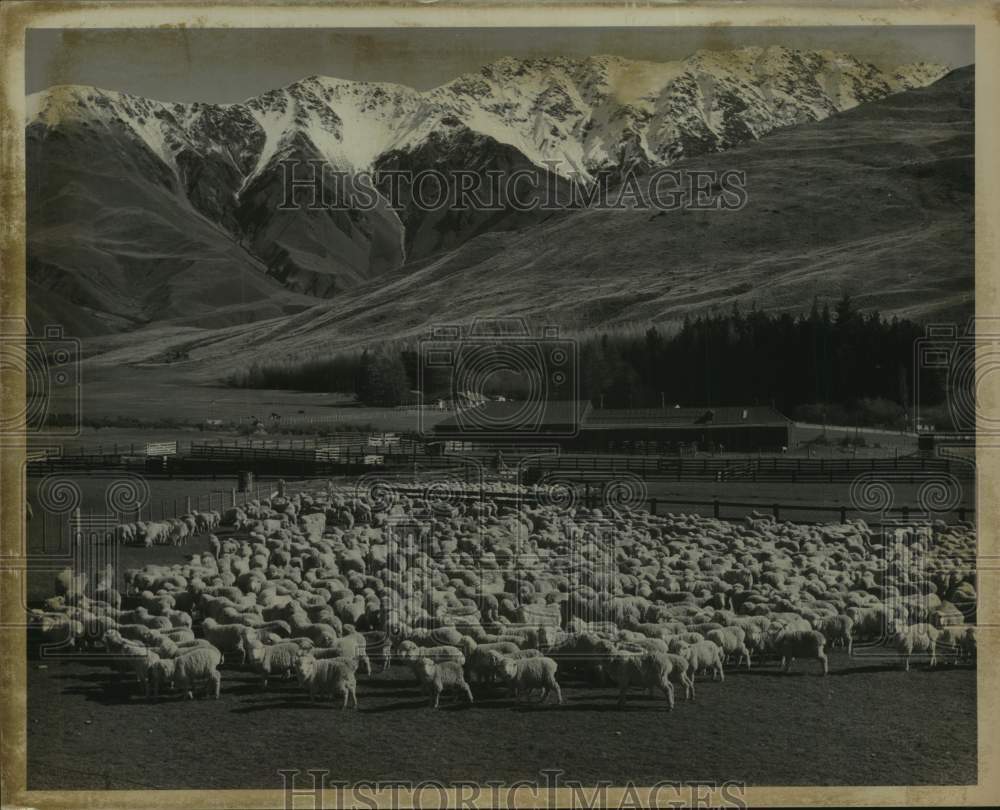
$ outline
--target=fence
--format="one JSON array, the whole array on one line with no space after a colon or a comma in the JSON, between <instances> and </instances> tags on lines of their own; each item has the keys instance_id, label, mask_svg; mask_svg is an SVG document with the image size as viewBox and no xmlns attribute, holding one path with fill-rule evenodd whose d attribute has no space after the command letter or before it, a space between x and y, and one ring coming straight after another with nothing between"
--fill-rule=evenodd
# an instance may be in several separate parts
<instances>
[{"instance_id":1,"label":"fence","mask_svg":"<svg viewBox=\"0 0 1000 810\"><path fill-rule=\"evenodd\" d=\"M656 497L648 497L642 503L651 514L659 514L661 507L680 506L687 507L699 514L707 514L710 509L713 518L726 520L741 519L748 514L747 510L766 513L776 520L785 520L795 523L823 522L822 518L843 523L850 519L862 518L867 521L876 520L880 523L897 519L904 523L913 520L944 519L950 516L957 517L958 521L975 520L976 510L970 506L959 506L940 512L929 512L921 506L901 506L878 511L867 511L852 505L835 504L771 503L763 501L725 501L714 498L710 501ZM742 510L735 516L727 510Z\"/></svg>"},{"instance_id":2,"label":"fence","mask_svg":"<svg viewBox=\"0 0 1000 810\"><path fill-rule=\"evenodd\" d=\"M928 512L924 507L907 505L881 510L865 510L853 505L830 503L774 502L763 499L751 500L731 500L643 496L631 502L626 497L624 504L614 499L605 483L582 481L561 496L548 496L544 491L528 489L517 494L491 490L491 482L479 480L466 491L443 491L432 488L433 481L414 482L385 480L396 494L414 496L435 496L447 501L480 501L488 498L504 505L541 504L557 501L591 509L605 507L619 508L624 505L634 509L644 509L654 515L672 511L684 511L725 520L740 520L754 512L766 514L779 521L784 520L794 523L841 522L859 518L880 523L898 520L903 522L952 517L961 522L977 520L974 506L960 505L937 512ZM326 479L307 479L287 484L291 493L297 487L323 486ZM670 507L683 507L675 510Z\"/></svg>"},{"instance_id":3,"label":"fence","mask_svg":"<svg viewBox=\"0 0 1000 810\"><path fill-rule=\"evenodd\" d=\"M848 459L809 459L755 458L720 459L712 458L691 459L662 457L623 457L570 455L534 460L530 465L533 475L543 475L548 472L592 477L628 473L644 478L683 480L809 482L849 482L864 473L891 473L894 479L907 478L912 482L929 473L944 473L967 477L974 476L975 468L973 464L950 458L911 456L892 458Z\"/></svg>"}]
</instances>

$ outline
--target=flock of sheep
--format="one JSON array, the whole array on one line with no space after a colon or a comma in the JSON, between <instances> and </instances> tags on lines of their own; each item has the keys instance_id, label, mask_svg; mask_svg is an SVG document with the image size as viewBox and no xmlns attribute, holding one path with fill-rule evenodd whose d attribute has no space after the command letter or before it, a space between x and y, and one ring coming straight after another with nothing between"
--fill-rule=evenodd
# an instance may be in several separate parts
<instances>
[{"instance_id":1,"label":"flock of sheep","mask_svg":"<svg viewBox=\"0 0 1000 810\"><path fill-rule=\"evenodd\" d=\"M676 686L691 700L701 673L723 682L727 666L751 668L772 659L788 670L796 660L814 660L817 672L828 673L827 650L840 645L852 656L858 644L894 656L907 671L914 655L929 662L971 660L975 654L975 533L970 524L934 524L874 533L862 520L841 524L797 525L755 515L734 523L692 515L652 515L643 511L500 503L490 497L459 504L411 493L377 498L328 488L234 506L223 514L197 513L179 519L190 534L209 533L210 550L173 565L150 565L125 572L124 597L136 606L125 610L111 572L93 582L67 569L56 578L56 594L29 618L44 642L111 651L112 666L138 681L148 697L201 690L220 696L222 661L257 672L265 690L270 679L295 677L312 699L335 698L345 708L357 705L357 675L376 677L393 665L408 667L436 708L445 691L467 700L505 686L517 700L533 692L562 703L561 683L616 685L622 705L635 688L662 693L672 709ZM164 535L153 523L125 530L147 544Z\"/></svg>"},{"instance_id":2,"label":"flock of sheep","mask_svg":"<svg viewBox=\"0 0 1000 810\"><path fill-rule=\"evenodd\" d=\"M116 542L126 545L138 545L149 547L156 545L186 545L189 538L213 531L221 524L221 513L217 510L199 512L195 510L179 517L121 523L115 527ZM454 496L486 493L493 497L516 496L530 499L556 502L562 499L578 499L582 487L566 483L555 485L535 484L527 485L497 480L490 482L486 488L480 484L472 484L460 479L439 479L428 485L391 485L393 492L405 494L417 494L448 499ZM334 488L332 482L327 485L331 492ZM379 498L376 487L375 499Z\"/></svg>"}]
</instances>

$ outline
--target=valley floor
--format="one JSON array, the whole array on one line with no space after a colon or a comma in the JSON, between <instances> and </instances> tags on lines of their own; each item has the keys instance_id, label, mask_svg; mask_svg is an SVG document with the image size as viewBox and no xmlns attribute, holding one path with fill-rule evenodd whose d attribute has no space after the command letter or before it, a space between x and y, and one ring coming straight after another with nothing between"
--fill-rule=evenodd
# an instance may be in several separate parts
<instances>
[{"instance_id":1,"label":"valley floor","mask_svg":"<svg viewBox=\"0 0 1000 810\"><path fill-rule=\"evenodd\" d=\"M225 668L221 700L170 698L149 702L101 665L28 660L28 789L282 788L279 769L328 769L330 780L542 780L541 769L560 769L562 781L652 784L659 780L734 780L753 785L874 785L975 783L977 771L976 670L966 667L916 665L908 674L873 651L861 651L852 659L835 650L828 678L817 675L815 662L801 662L786 676L773 664L727 673L724 684L699 677L695 699L667 712L665 700L635 693L624 711L616 708L617 690L564 682L565 705L516 704L503 693L480 693L475 704L448 703L433 712L404 667L358 682L359 711L342 711L331 703L312 705L296 683L276 682L265 693L254 675Z\"/></svg>"}]
</instances>

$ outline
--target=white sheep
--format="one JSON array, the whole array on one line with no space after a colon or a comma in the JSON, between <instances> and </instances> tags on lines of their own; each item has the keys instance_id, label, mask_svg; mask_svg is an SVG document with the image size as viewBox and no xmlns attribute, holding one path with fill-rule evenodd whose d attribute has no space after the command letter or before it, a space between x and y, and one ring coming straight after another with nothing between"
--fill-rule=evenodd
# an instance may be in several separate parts
<instances>
[{"instance_id":1,"label":"white sheep","mask_svg":"<svg viewBox=\"0 0 1000 810\"><path fill-rule=\"evenodd\" d=\"M706 640L713 642L722 650L724 657L738 654L737 667L745 658L748 672L751 667L751 661L750 652L745 643L746 634L744 630L736 625L708 631L706 635Z\"/></svg>"},{"instance_id":2,"label":"white sheep","mask_svg":"<svg viewBox=\"0 0 1000 810\"><path fill-rule=\"evenodd\" d=\"M173 629L163 631L162 635L178 644L184 642L196 640L192 629L185 627L177 627Z\"/></svg>"},{"instance_id":3,"label":"white sheep","mask_svg":"<svg viewBox=\"0 0 1000 810\"><path fill-rule=\"evenodd\" d=\"M781 659L781 664L786 672L790 671L791 665L796 658L815 658L821 662L824 676L828 674L828 661L825 651L826 640L822 633L814 630L793 629L780 631L772 640L772 649Z\"/></svg>"},{"instance_id":4,"label":"white sheep","mask_svg":"<svg viewBox=\"0 0 1000 810\"><path fill-rule=\"evenodd\" d=\"M343 709L347 709L349 700L353 703L354 708L358 707L356 692L356 675L357 662L355 659L333 658L319 660L306 653L297 659L295 669L299 682L309 690L310 700L315 702L318 696L330 695L343 697Z\"/></svg>"},{"instance_id":5,"label":"white sheep","mask_svg":"<svg viewBox=\"0 0 1000 810\"><path fill-rule=\"evenodd\" d=\"M239 652L242 664L246 664L246 650L249 644L257 638L255 632L252 628L239 624L220 624L213 619L207 618L202 621L202 629L204 636L210 643L224 654Z\"/></svg>"},{"instance_id":6,"label":"white sheep","mask_svg":"<svg viewBox=\"0 0 1000 810\"><path fill-rule=\"evenodd\" d=\"M692 675L689 675L690 665L687 658L679 654L671 653L666 653L666 657L670 660L672 667L669 674L671 681L684 687L685 693L685 699L689 700L693 698L695 694L695 689Z\"/></svg>"},{"instance_id":7,"label":"white sheep","mask_svg":"<svg viewBox=\"0 0 1000 810\"><path fill-rule=\"evenodd\" d=\"M294 671L297 660L301 653L297 645L290 643L282 643L271 645L265 645L258 641L253 641L247 645L247 657L252 670L262 676L262 688L266 690L269 677L273 675L291 675Z\"/></svg>"},{"instance_id":8,"label":"white sheep","mask_svg":"<svg viewBox=\"0 0 1000 810\"><path fill-rule=\"evenodd\" d=\"M161 666L163 670L173 670L168 675L158 667L157 675L173 680L176 687L190 699L194 699L194 687L197 682L207 681L210 693L218 700L221 687L221 674L218 669L222 661L222 652L214 647L196 647L185 651L174 659L169 659L170 663Z\"/></svg>"},{"instance_id":9,"label":"white sheep","mask_svg":"<svg viewBox=\"0 0 1000 810\"><path fill-rule=\"evenodd\" d=\"M47 613L40 611L32 611L29 615L29 625L40 632L43 644L57 646L75 647L78 639L83 637L85 628L82 622L72 619L65 615L56 613Z\"/></svg>"},{"instance_id":10,"label":"white sheep","mask_svg":"<svg viewBox=\"0 0 1000 810\"><path fill-rule=\"evenodd\" d=\"M499 661L499 656L516 654L518 650L517 646L509 642L496 642L477 645L472 639L467 639L467 643L464 645L467 674L472 681L484 681L492 679L496 672L496 666Z\"/></svg>"},{"instance_id":11,"label":"white sheep","mask_svg":"<svg viewBox=\"0 0 1000 810\"><path fill-rule=\"evenodd\" d=\"M335 639L330 645L321 647L315 646L308 649L309 653L318 660L329 658L343 658L355 660L362 673L370 676L372 672L371 664L367 654L367 647L365 637L355 634L350 634L339 639Z\"/></svg>"},{"instance_id":12,"label":"white sheep","mask_svg":"<svg viewBox=\"0 0 1000 810\"><path fill-rule=\"evenodd\" d=\"M624 706L630 685L635 684L640 685L652 694L654 689L660 689L667 698L669 710L674 708L674 690L670 677L673 667L673 662L668 653L646 651L641 653L623 652L616 657L615 675L619 688L619 707Z\"/></svg>"},{"instance_id":13,"label":"white sheep","mask_svg":"<svg viewBox=\"0 0 1000 810\"><path fill-rule=\"evenodd\" d=\"M519 700L522 692L530 692L535 689L542 689L540 702L544 702L551 690L555 693L559 704L563 703L561 690L555 676L558 668L556 660L543 656L514 660L505 657L498 672L501 678L510 688L515 700Z\"/></svg>"},{"instance_id":14,"label":"white sheep","mask_svg":"<svg viewBox=\"0 0 1000 810\"><path fill-rule=\"evenodd\" d=\"M940 631L932 625L924 623L918 623L900 630L893 635L891 644L897 651L904 663L904 670L909 672L910 657L915 653L929 653L930 657L929 666L933 668L936 664L936 648Z\"/></svg>"},{"instance_id":15,"label":"white sheep","mask_svg":"<svg viewBox=\"0 0 1000 810\"><path fill-rule=\"evenodd\" d=\"M460 690L464 692L470 704L474 702L470 686L465 679L461 665L454 661L444 661L437 663L427 657L420 657L411 663L411 667L419 683L431 696L431 705L436 710L439 706L440 696L444 690Z\"/></svg>"},{"instance_id":16,"label":"white sheep","mask_svg":"<svg viewBox=\"0 0 1000 810\"><path fill-rule=\"evenodd\" d=\"M455 661L461 666L465 665L466 659L460 648L449 645L444 645L421 647L408 640L404 640L398 645L397 652L399 659L406 664L422 657L428 658L437 663L445 661Z\"/></svg>"},{"instance_id":17,"label":"white sheep","mask_svg":"<svg viewBox=\"0 0 1000 810\"><path fill-rule=\"evenodd\" d=\"M160 643L164 636L161 633L142 624L119 624L115 630L124 640L133 641L149 646L154 646Z\"/></svg>"},{"instance_id":18,"label":"white sheep","mask_svg":"<svg viewBox=\"0 0 1000 810\"><path fill-rule=\"evenodd\" d=\"M854 621L849 615L843 614L826 617L820 620L816 629L822 633L831 647L839 644L846 647L849 656L853 656L853 641Z\"/></svg>"},{"instance_id":19,"label":"white sheep","mask_svg":"<svg viewBox=\"0 0 1000 810\"><path fill-rule=\"evenodd\" d=\"M702 640L683 648L678 652L688 661L690 679L694 682L699 671L706 670L711 671L713 680L717 678L721 681L725 680L723 668L723 656L721 648L712 641Z\"/></svg>"},{"instance_id":20,"label":"white sheep","mask_svg":"<svg viewBox=\"0 0 1000 810\"><path fill-rule=\"evenodd\" d=\"M154 652L141 645L126 640L112 630L105 634L105 643L108 650L118 657L117 663L134 673L138 682L142 685L146 697L150 696L151 686L155 677L155 668L162 659Z\"/></svg>"}]
</instances>

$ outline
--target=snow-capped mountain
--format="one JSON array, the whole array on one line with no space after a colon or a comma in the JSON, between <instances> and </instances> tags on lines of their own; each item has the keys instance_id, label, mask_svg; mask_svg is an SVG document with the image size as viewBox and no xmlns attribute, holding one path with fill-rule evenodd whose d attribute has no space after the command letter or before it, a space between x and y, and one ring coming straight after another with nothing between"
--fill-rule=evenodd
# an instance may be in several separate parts
<instances>
[{"instance_id":1,"label":"snow-capped mountain","mask_svg":"<svg viewBox=\"0 0 1000 810\"><path fill-rule=\"evenodd\" d=\"M128 177L132 186L152 182L158 189L156 218L198 217L290 290L325 298L411 260L457 245L479 232L523 227L529 215L426 213L406 204L400 212L382 206L372 211L282 211L277 208L283 186L281 159L314 160L331 169L356 173L391 166L416 169L432 167L509 171L534 164L567 179L591 180L597 172L669 165L684 158L725 149L761 137L778 128L816 120L899 91L929 84L947 72L947 67L922 63L884 70L842 53L769 47L720 52L701 51L677 62L642 62L616 57L529 59L504 58L426 92L399 85L313 76L238 104L168 103L94 87L58 86L29 97L29 174L35 178L33 201L46 210L30 221L72 225L70 200L79 195L110 210L125 204L113 192ZM36 238L35 264L53 270L53 258ZM60 254L57 269L70 273L72 261ZM106 167L103 176L83 169L89 163ZM115 254L114 243L100 249ZM118 265L127 271L128 255Z\"/></svg>"},{"instance_id":2,"label":"snow-capped mountain","mask_svg":"<svg viewBox=\"0 0 1000 810\"><path fill-rule=\"evenodd\" d=\"M717 148L764 135L775 128L815 120L898 91L926 85L947 73L947 66L917 62L888 72L843 53L770 47L723 51L699 51L683 61L662 63L632 61L619 57L528 59L504 58L424 93L393 83L348 81L315 75L239 104L223 105L165 103L123 93L82 86L59 86L29 97L29 119L54 127L68 118L127 128L169 166L180 173L187 150L226 157L247 184L298 137L305 136L330 164L350 170L370 170L385 152L412 150L440 131L462 126L515 148L538 166L556 160L564 176L574 171L589 179L596 170L620 165L623 150L633 150L650 164L662 165L688 155L696 141Z\"/></svg>"}]
</instances>

